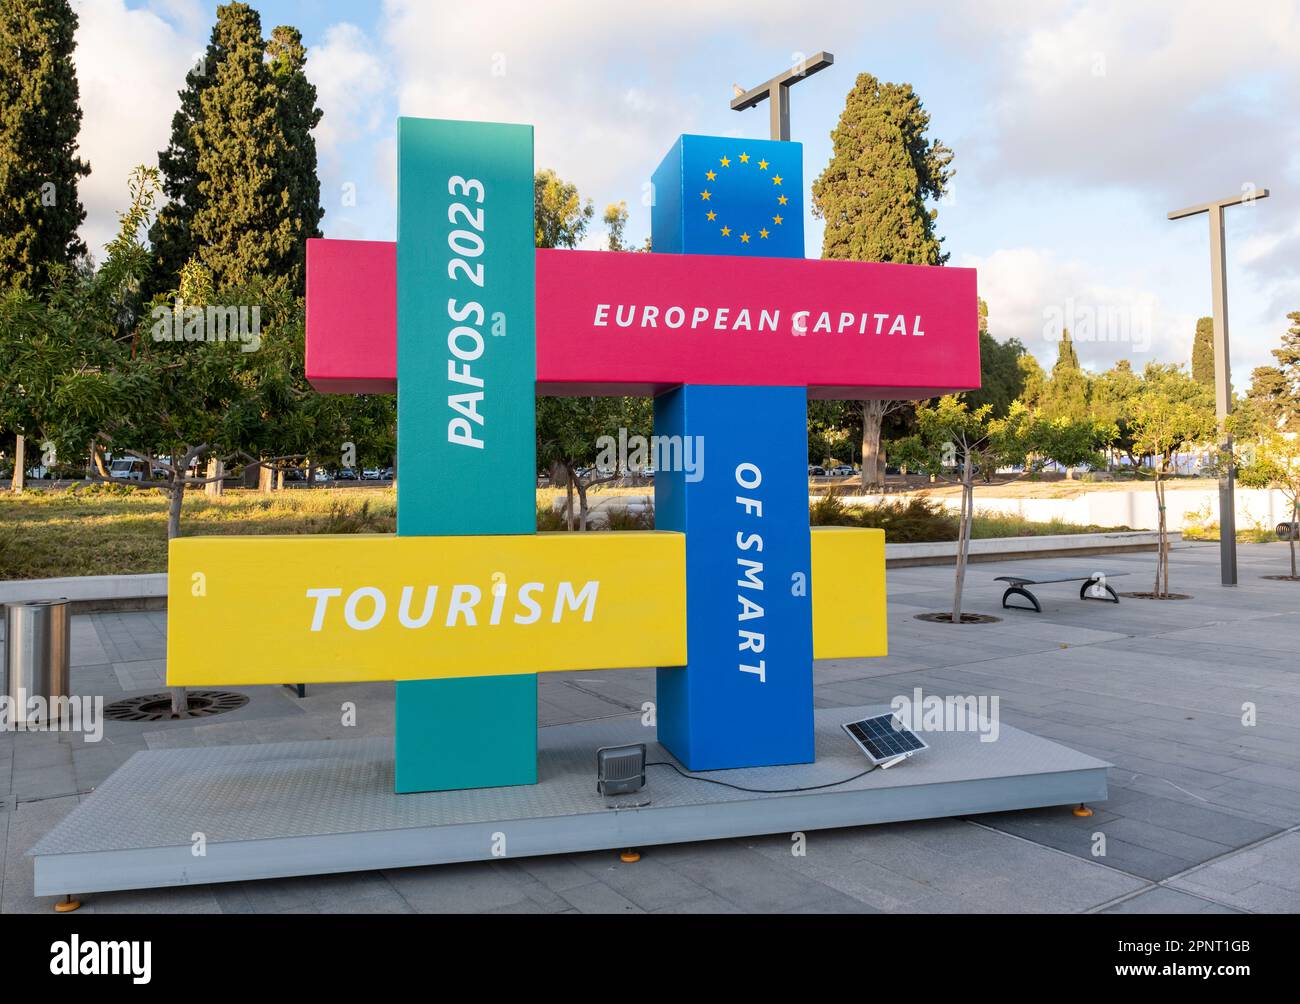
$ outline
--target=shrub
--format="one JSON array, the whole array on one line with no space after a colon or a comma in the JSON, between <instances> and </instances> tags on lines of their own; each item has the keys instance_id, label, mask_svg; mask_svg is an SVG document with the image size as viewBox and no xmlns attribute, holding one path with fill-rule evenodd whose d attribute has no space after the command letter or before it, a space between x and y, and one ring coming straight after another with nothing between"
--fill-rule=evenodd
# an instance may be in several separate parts
<instances>
[{"instance_id":1,"label":"shrub","mask_svg":"<svg viewBox=\"0 0 1300 1004\"><path fill-rule=\"evenodd\" d=\"M654 528L654 512L652 506L648 506L645 511L635 512L626 508L616 508L608 507L603 511L604 519L599 528L604 530L623 531L649 530Z\"/></svg>"},{"instance_id":2,"label":"shrub","mask_svg":"<svg viewBox=\"0 0 1300 1004\"><path fill-rule=\"evenodd\" d=\"M958 532L958 518L939 503L917 496L901 501L888 502L871 505L846 505L837 496L827 495L820 497L810 505L810 524L814 526L853 526L883 529L889 543L930 542L956 540Z\"/></svg>"}]
</instances>

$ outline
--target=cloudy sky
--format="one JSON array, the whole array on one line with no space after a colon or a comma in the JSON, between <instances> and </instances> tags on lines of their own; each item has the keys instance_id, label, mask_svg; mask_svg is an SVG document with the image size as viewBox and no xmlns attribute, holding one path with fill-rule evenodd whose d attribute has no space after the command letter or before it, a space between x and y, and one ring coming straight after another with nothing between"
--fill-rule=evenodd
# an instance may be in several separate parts
<instances>
[{"instance_id":1,"label":"cloudy sky","mask_svg":"<svg viewBox=\"0 0 1300 1004\"><path fill-rule=\"evenodd\" d=\"M286 22L303 30L324 119L317 131L325 236L394 239L394 125L397 114L533 123L538 167L552 167L598 205L625 199L638 242L649 230L643 192L650 174L679 132L765 137L766 109L736 114L728 106L734 82L749 88L819 48L833 51L836 64L792 90L793 139L803 143L806 185L830 158L830 135L857 72L912 84L932 116L932 133L955 151L956 184L939 208L938 226L953 264L976 267L995 336L1019 338L1045 362L1055 358L1054 332L1062 321L1074 330L1083 362L1101 368L1118 359L1187 361L1195 318L1211 311L1206 217L1168 222L1167 211L1267 186L1272 197L1228 212L1229 280L1235 383L1244 385L1250 367L1267 362L1300 298L1300 0L1258 0L1245 10L1216 0L847 3L842 0L659 0L647 4L567 0L479 0L461 6L435 0L261 0L263 31ZM112 232L131 165L157 162L186 70L206 44L217 5L209 0L72 0L80 18L76 58L84 113L81 147L93 170L81 192L89 213L83 234L97 253ZM807 255L820 253L821 227L808 217ZM344 206L343 191L355 185L355 206Z\"/></svg>"}]
</instances>

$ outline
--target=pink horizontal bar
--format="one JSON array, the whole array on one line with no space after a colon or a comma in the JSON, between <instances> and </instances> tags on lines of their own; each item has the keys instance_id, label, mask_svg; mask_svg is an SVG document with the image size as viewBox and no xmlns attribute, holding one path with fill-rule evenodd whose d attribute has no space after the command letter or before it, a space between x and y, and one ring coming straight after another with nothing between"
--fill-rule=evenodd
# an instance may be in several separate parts
<instances>
[{"instance_id":1,"label":"pink horizontal bar","mask_svg":"<svg viewBox=\"0 0 1300 1004\"><path fill-rule=\"evenodd\" d=\"M919 398L979 386L976 274L972 269L815 260L547 250L537 251L536 337L538 393L559 395L652 394L683 383L764 386L807 386L811 396ZM307 376L319 390L342 393L395 391L395 244L312 239L308 244Z\"/></svg>"}]
</instances>

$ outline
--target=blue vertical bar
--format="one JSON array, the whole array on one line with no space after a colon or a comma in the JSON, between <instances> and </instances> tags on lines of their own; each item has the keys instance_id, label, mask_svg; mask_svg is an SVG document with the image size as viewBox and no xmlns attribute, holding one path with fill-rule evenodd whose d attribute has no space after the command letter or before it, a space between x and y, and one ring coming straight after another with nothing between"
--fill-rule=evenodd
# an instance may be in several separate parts
<instances>
[{"instance_id":1,"label":"blue vertical bar","mask_svg":"<svg viewBox=\"0 0 1300 1004\"><path fill-rule=\"evenodd\" d=\"M688 665L657 670L658 740L691 771L809 762L814 759L810 537L808 521L806 387L737 387L686 385L659 396L655 402L655 435L694 437L696 456L703 456L703 477L665 469L656 473L656 527L686 533ZM655 252L773 257L803 257L802 156L800 144L687 135L676 142L653 175L652 244Z\"/></svg>"}]
</instances>

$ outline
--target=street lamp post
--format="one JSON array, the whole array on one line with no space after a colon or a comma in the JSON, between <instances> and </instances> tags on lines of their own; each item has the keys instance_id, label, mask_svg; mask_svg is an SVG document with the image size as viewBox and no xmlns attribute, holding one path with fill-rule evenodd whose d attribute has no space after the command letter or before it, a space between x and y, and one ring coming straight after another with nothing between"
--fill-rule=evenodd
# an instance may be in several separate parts
<instances>
[{"instance_id":1,"label":"street lamp post","mask_svg":"<svg viewBox=\"0 0 1300 1004\"><path fill-rule=\"evenodd\" d=\"M729 106L734 110L741 111L757 106L762 100L770 100L770 136L772 140L789 141L791 136L789 90L792 85L833 64L833 54L822 51L809 59L803 60L791 68L750 90L742 91L737 87L737 94Z\"/></svg>"},{"instance_id":2,"label":"street lamp post","mask_svg":"<svg viewBox=\"0 0 1300 1004\"><path fill-rule=\"evenodd\" d=\"M1252 203L1269 195L1268 189L1256 189L1251 186L1239 195L1170 212L1167 219L1175 220L1203 213L1209 214L1216 414L1219 427L1221 455L1228 460L1222 466L1219 482L1219 511L1221 582L1225 586L1237 584L1235 517L1235 465L1232 459L1232 438L1226 423L1232 409L1225 258L1224 209L1229 206Z\"/></svg>"}]
</instances>

